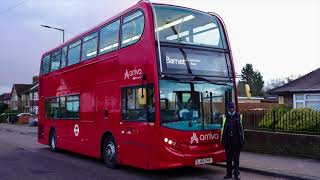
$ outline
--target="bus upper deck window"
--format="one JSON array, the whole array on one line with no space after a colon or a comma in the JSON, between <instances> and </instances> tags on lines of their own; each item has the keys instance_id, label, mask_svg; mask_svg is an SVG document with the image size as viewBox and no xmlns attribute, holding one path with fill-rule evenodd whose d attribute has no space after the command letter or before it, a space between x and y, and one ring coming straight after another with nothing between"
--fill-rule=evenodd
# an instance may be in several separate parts
<instances>
[{"instance_id":1,"label":"bus upper deck window","mask_svg":"<svg viewBox=\"0 0 320 180\"><path fill-rule=\"evenodd\" d=\"M144 16L142 12L141 11L137 11L137 12L123 18L122 31L122 43L121 47L125 47L135 43L139 40L143 32L145 22L144 21Z\"/></svg>"}]
</instances>

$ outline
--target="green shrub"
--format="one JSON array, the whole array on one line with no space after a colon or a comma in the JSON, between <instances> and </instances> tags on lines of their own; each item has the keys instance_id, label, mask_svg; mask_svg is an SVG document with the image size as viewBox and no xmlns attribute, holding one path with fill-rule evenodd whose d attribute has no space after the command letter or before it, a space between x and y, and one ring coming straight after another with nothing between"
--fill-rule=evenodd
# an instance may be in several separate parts
<instances>
[{"instance_id":1,"label":"green shrub","mask_svg":"<svg viewBox=\"0 0 320 180\"><path fill-rule=\"evenodd\" d=\"M8 105L3 103L0 103L0 113L1 115L4 111L9 109Z\"/></svg>"},{"instance_id":2,"label":"green shrub","mask_svg":"<svg viewBox=\"0 0 320 180\"><path fill-rule=\"evenodd\" d=\"M259 128L273 129L274 127L278 130L289 131L294 131L315 132L320 132L320 112L307 108L303 108L291 109L284 107L279 108L270 110L264 115L263 119L259 122Z\"/></svg>"},{"instance_id":3,"label":"green shrub","mask_svg":"<svg viewBox=\"0 0 320 180\"><path fill-rule=\"evenodd\" d=\"M4 111L4 113L13 114L13 113L18 114L20 113L19 110L15 110L7 109Z\"/></svg>"},{"instance_id":4,"label":"green shrub","mask_svg":"<svg viewBox=\"0 0 320 180\"><path fill-rule=\"evenodd\" d=\"M300 108L296 109L293 109L282 116L280 120L278 122L277 127L282 130L293 131L301 131L316 132L320 132L320 112L318 112L308 108Z\"/></svg>"},{"instance_id":5,"label":"green shrub","mask_svg":"<svg viewBox=\"0 0 320 180\"><path fill-rule=\"evenodd\" d=\"M286 106L282 105L281 106L268 110L262 119L259 123L259 127L261 128L272 129L274 128L274 122L277 126L278 121L279 121L281 116L291 110L290 109L290 108ZM275 120L274 118L275 116Z\"/></svg>"},{"instance_id":6,"label":"green shrub","mask_svg":"<svg viewBox=\"0 0 320 180\"><path fill-rule=\"evenodd\" d=\"M3 115L0 115L0 123L6 123L7 121L7 117Z\"/></svg>"}]
</instances>

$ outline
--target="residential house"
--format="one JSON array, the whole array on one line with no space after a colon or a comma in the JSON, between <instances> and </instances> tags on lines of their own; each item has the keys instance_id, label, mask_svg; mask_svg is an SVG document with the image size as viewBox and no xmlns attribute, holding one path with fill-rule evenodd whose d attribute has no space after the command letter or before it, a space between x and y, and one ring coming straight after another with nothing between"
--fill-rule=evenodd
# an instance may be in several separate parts
<instances>
[{"instance_id":1,"label":"residential house","mask_svg":"<svg viewBox=\"0 0 320 180\"><path fill-rule=\"evenodd\" d=\"M11 97L11 93L4 93L0 95L0 103L3 103L9 105L10 103Z\"/></svg>"},{"instance_id":2,"label":"residential house","mask_svg":"<svg viewBox=\"0 0 320 180\"><path fill-rule=\"evenodd\" d=\"M11 110L16 110L22 112L27 112L28 94L28 90L34 85L30 84L14 84L12 88L11 95L11 101L9 106Z\"/></svg>"},{"instance_id":3,"label":"residential house","mask_svg":"<svg viewBox=\"0 0 320 180\"><path fill-rule=\"evenodd\" d=\"M290 107L295 108L309 108L320 111L320 68L318 69L313 71L295 80L276 88L272 89L268 91L269 94L278 95L279 95L279 104L284 104Z\"/></svg>"},{"instance_id":4,"label":"residential house","mask_svg":"<svg viewBox=\"0 0 320 180\"><path fill-rule=\"evenodd\" d=\"M29 96L28 103L28 111L29 113L38 114L38 83L35 84L29 89L28 94L29 92L28 98Z\"/></svg>"}]
</instances>

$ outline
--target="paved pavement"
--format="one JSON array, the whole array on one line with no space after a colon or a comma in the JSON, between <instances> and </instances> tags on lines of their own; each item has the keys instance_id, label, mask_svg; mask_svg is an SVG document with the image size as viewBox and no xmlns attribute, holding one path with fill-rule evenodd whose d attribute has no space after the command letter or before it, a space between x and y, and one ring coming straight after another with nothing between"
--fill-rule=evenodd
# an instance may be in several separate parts
<instances>
[{"instance_id":1,"label":"paved pavement","mask_svg":"<svg viewBox=\"0 0 320 180\"><path fill-rule=\"evenodd\" d=\"M5 180L18 179L16 180L39 179L66 179L70 180L75 179L163 179L223 179L225 172L225 168L218 166L202 166L160 171L146 171L129 167L122 167L116 170L106 168L99 160L76 154L64 151L56 153L52 153L48 147L37 143L36 134L37 128L17 125L0 124L0 179ZM243 152L241 155L241 166L243 170L241 174L242 179L287 179L294 176L281 176L282 173L289 173L298 177L319 179L316 173L320 166L318 161L285 157L281 157ZM275 174L267 173L262 172L272 172Z\"/></svg>"},{"instance_id":2,"label":"paved pavement","mask_svg":"<svg viewBox=\"0 0 320 180\"><path fill-rule=\"evenodd\" d=\"M285 156L280 156L248 152L241 152L240 159L240 170L243 171L273 176L285 178L289 179L306 180L312 179L316 180L320 180L320 161L311 159L301 158L297 158ZM222 163L217 166L225 167L225 163Z\"/></svg>"},{"instance_id":3,"label":"paved pavement","mask_svg":"<svg viewBox=\"0 0 320 180\"><path fill-rule=\"evenodd\" d=\"M271 155L256 153L246 152L242 152L241 157L241 167L244 169L252 169L260 171L264 171L270 174L278 175L276 174L283 175L280 177L289 177L297 179L320 179L320 161L318 160L303 158L295 158L287 156L281 156Z\"/></svg>"}]
</instances>

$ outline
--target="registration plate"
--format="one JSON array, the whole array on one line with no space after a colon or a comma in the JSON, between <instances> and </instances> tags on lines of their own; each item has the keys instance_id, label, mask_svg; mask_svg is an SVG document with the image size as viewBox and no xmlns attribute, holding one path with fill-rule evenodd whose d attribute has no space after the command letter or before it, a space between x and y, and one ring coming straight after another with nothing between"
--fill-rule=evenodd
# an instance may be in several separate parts
<instances>
[{"instance_id":1,"label":"registration plate","mask_svg":"<svg viewBox=\"0 0 320 180\"><path fill-rule=\"evenodd\" d=\"M213 158L204 158L200 159L196 159L195 161L195 165L208 164L209 164L213 162Z\"/></svg>"}]
</instances>

